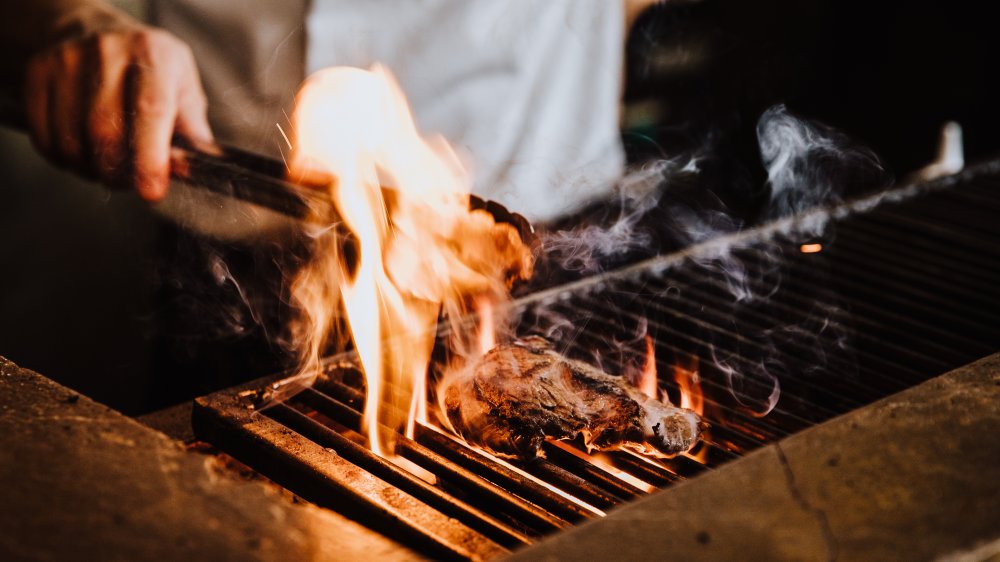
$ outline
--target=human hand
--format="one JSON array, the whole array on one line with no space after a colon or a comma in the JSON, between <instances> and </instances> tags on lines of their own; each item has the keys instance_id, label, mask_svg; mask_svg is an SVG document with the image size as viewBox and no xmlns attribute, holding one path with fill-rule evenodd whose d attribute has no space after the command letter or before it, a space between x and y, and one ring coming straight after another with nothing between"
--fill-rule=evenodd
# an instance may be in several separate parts
<instances>
[{"instance_id":1,"label":"human hand","mask_svg":"<svg viewBox=\"0 0 1000 562\"><path fill-rule=\"evenodd\" d=\"M134 23L66 39L34 55L27 63L25 86L26 115L32 140L40 151L56 163L89 177L97 178L110 187L134 189L147 201L158 201L166 195L169 183L171 139L176 134L201 143L212 141L212 134L206 119L206 100L192 52L186 44L168 32Z\"/></svg>"}]
</instances>

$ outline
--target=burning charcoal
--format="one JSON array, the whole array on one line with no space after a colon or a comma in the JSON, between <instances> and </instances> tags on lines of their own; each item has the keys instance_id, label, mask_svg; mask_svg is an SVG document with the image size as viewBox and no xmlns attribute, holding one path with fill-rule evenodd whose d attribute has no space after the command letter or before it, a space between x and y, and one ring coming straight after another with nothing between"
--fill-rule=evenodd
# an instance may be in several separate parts
<instances>
[{"instance_id":1,"label":"burning charcoal","mask_svg":"<svg viewBox=\"0 0 1000 562\"><path fill-rule=\"evenodd\" d=\"M587 446L599 450L622 448L673 455L689 450L696 442L700 432L701 421L696 413L648 397L620 377L610 375L584 363L567 358L555 352L543 338L532 337L514 343L497 346L473 364L445 378L439 391L444 412L455 430L468 441L502 456L528 459L535 457L545 439L564 440L582 435Z\"/></svg>"}]
</instances>

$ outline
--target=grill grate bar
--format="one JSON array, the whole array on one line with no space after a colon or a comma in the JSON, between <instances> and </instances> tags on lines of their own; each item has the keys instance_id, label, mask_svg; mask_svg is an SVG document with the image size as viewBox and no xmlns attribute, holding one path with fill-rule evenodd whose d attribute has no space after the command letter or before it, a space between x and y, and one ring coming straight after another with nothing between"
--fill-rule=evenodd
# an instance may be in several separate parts
<instances>
[{"instance_id":1,"label":"grill grate bar","mask_svg":"<svg viewBox=\"0 0 1000 562\"><path fill-rule=\"evenodd\" d=\"M863 237L851 232L838 237L836 244L841 253L855 254L877 260L886 260L902 270L907 271L909 276L932 277L948 276L952 287L963 292L977 292L977 298L989 299L992 304L1000 304L987 290L996 286L999 276L991 276L962 262L943 255L928 256L927 251L917 247L916 243L887 246L880 236L868 235Z\"/></svg>"},{"instance_id":2,"label":"grill grate bar","mask_svg":"<svg viewBox=\"0 0 1000 562\"><path fill-rule=\"evenodd\" d=\"M614 465L659 488L670 486L680 480L680 476L659 466L645 462L640 458L627 451L613 451L606 454L611 460Z\"/></svg>"},{"instance_id":3,"label":"grill grate bar","mask_svg":"<svg viewBox=\"0 0 1000 562\"><path fill-rule=\"evenodd\" d=\"M521 463L522 469L549 483L557 483L563 489L573 495L602 510L606 510L624 502L623 499L596 486L576 473L563 468L552 462L536 462Z\"/></svg>"},{"instance_id":4,"label":"grill grate bar","mask_svg":"<svg viewBox=\"0 0 1000 562\"><path fill-rule=\"evenodd\" d=\"M756 445L781 437L786 433L779 429L761 427L755 423L753 419L740 411L716 401L712 397L715 393L705 397L707 404L721 412L729 415L734 419L742 421L745 425L738 426L745 439ZM570 345L566 352L570 355L583 355L592 348L584 344L590 343L590 337L582 336ZM707 379L703 381L703 385L714 388L718 391L728 391L717 383ZM754 428L753 432L746 433L741 430L747 425ZM636 357L645 352L635 349L633 352ZM666 349L673 350L678 349L663 345ZM657 341L657 347L662 345Z\"/></svg>"},{"instance_id":5,"label":"grill grate bar","mask_svg":"<svg viewBox=\"0 0 1000 562\"><path fill-rule=\"evenodd\" d=\"M572 460L568 466L542 458L538 458L523 464L518 469L529 471L535 470L551 479L549 483L581 490L584 495L595 498L600 502L621 502L623 497L630 497L642 492L615 476L592 464L587 464L586 468L575 466ZM363 393L351 385L325 377L320 379L316 386L341 399L350 406L313 389L305 390L302 395L307 399L319 404L320 408L331 408L330 404L324 407L323 402L329 402L347 410L338 414L350 425L359 426L361 417L360 410L363 403ZM429 450L418 444L401 436L401 443L421 449L431 454ZM584 479L576 473L581 470L588 475L589 479ZM409 449L403 448L404 454Z\"/></svg>"},{"instance_id":6,"label":"grill grate bar","mask_svg":"<svg viewBox=\"0 0 1000 562\"><path fill-rule=\"evenodd\" d=\"M545 534L569 526L569 522L514 495L462 467L456 465L440 455L405 437L400 437L398 443L400 455L432 472L453 486L459 489L472 501L483 508L498 511L525 525L538 534ZM347 425L356 427L360 425L361 415L357 410L323 393L309 389L297 396L306 404ZM330 382L323 385L329 389L338 383Z\"/></svg>"},{"instance_id":7,"label":"grill grate bar","mask_svg":"<svg viewBox=\"0 0 1000 562\"><path fill-rule=\"evenodd\" d=\"M584 479L574 474L574 468L580 470L581 461L568 454L560 454L558 448L548 443L545 450L553 455L549 460L540 458L529 462L516 463L519 469L531 472L545 481L571 493L582 490L581 499L594 498L611 506L623 500L612 492L623 490L628 497L634 497L642 491L593 464L588 463L585 472L592 479ZM663 487L706 470L706 466L692 459L680 457L655 461L627 451L607 453L613 465L657 487ZM467 455L481 455L453 438L428 428L417 426L417 441L433 448L448 457L445 447L455 450L464 450ZM348 385L328 379L318 384L323 390L339 397L350 398L352 402L361 404L362 394ZM716 459L731 459L738 455L705 441L706 455ZM313 389L304 392L312 403L323 401L337 401ZM356 423L361 419L358 411L352 409L350 423ZM478 473L477 467L491 473L496 467L478 465L473 470ZM509 479L503 478L508 489L517 490ZM562 441L562 445L580 447ZM463 459L449 456L458 463ZM605 490L612 489L611 493L601 490L602 483ZM559 459L567 464L551 462ZM491 460L484 457L475 462ZM400 450L406 456L406 447ZM402 437L400 444L408 442Z\"/></svg>"},{"instance_id":8,"label":"grill grate bar","mask_svg":"<svg viewBox=\"0 0 1000 562\"><path fill-rule=\"evenodd\" d=\"M990 328L993 320L986 311L997 308L998 304L991 302L992 299L979 297L990 289L979 288L967 290L960 289L961 295L948 280L940 278L931 279L927 277L905 276L903 271L897 270L897 277L901 283L910 284L906 292L920 296L925 302L932 303L934 307L962 311L961 315L971 320L975 318L976 324L980 329L973 333L993 340L999 332ZM864 278L872 290L882 290L897 291L896 284L890 284L879 278L878 274L888 275L892 272L873 267L870 275L858 276ZM982 340L972 339L971 343L977 344L982 350L989 347L980 343ZM955 275L962 275L958 270Z\"/></svg>"},{"instance_id":9,"label":"grill grate bar","mask_svg":"<svg viewBox=\"0 0 1000 562\"><path fill-rule=\"evenodd\" d=\"M903 214L897 209L887 209L884 215L888 218L916 224L933 225L950 234L960 243L964 245L971 239L977 240L979 244L965 247L978 248L987 251L1000 242L1000 234L993 228L996 215L978 205L965 204L960 207L954 202L944 198L935 200L934 206L916 205L907 208Z\"/></svg>"},{"instance_id":10,"label":"grill grate bar","mask_svg":"<svg viewBox=\"0 0 1000 562\"><path fill-rule=\"evenodd\" d=\"M788 430L778 426L793 427L804 427L812 425L812 421L780 408L776 408L768 420L761 419L760 423L771 428L772 437L779 437L789 434ZM681 348L666 338L658 338L655 344L658 351L665 350L681 356L689 354L690 350ZM665 333L669 333L681 341L689 341L702 345L703 351L712 344L692 338L678 331L662 326ZM603 334L614 333L615 328L605 316L595 315L590 320L601 325ZM599 349L600 341L593 341L600 336L591 336L589 330L585 336L578 337L572 347L580 351L582 342L594 343L593 349ZM728 389L718 382L711 379L703 379L702 384L721 393L728 392ZM751 419L737 410L719 403L715 403L719 408L756 425ZM748 359L742 356L733 354L732 361L749 369L751 366ZM750 379L746 381L753 386L766 392L770 391L762 381ZM646 351L634 348L631 355L638 357L642 357ZM591 304L596 307L596 302ZM622 344L626 347L630 344Z\"/></svg>"},{"instance_id":11,"label":"grill grate bar","mask_svg":"<svg viewBox=\"0 0 1000 562\"><path fill-rule=\"evenodd\" d=\"M554 490L525 479L522 475L509 469L450 437L431 429L418 425L415 432L416 442L452 462L479 475L570 522L596 516L594 511L567 499ZM340 383L324 381L321 389L335 397L348 397L356 403L363 403L363 397L360 392ZM594 495L614 496L587 482ZM546 463L545 459L538 459L537 462ZM360 417L360 413L355 411L356 415Z\"/></svg>"},{"instance_id":12,"label":"grill grate bar","mask_svg":"<svg viewBox=\"0 0 1000 562\"><path fill-rule=\"evenodd\" d=\"M938 221L930 221L908 217L904 215L887 213L877 213L862 218L861 222L879 226L885 229L897 229L903 232L908 232L912 238L926 237L942 246L945 253L953 253L964 257L974 263L984 255L992 255L991 251L993 247L983 243L983 238L964 232L966 225L945 226ZM984 263L983 267L987 270L993 271L996 264Z\"/></svg>"},{"instance_id":13,"label":"grill grate bar","mask_svg":"<svg viewBox=\"0 0 1000 562\"><path fill-rule=\"evenodd\" d=\"M192 415L192 424L196 434L238 459L254 459L253 468L293 492L321 506L334 508L371 527L416 547L436 558L451 560L491 558L507 552L501 546L475 531L383 481L338 455L271 419L253 411L245 397L212 395L197 400Z\"/></svg>"},{"instance_id":14,"label":"grill grate bar","mask_svg":"<svg viewBox=\"0 0 1000 562\"><path fill-rule=\"evenodd\" d=\"M946 191L941 194L941 201L954 201L960 205L963 212L969 206L976 206L976 207L990 210L990 220L1000 212L1000 200L997 199L996 194L1000 189L1000 182L995 180L991 182L983 182L979 185L971 185L967 186L963 189Z\"/></svg>"},{"instance_id":15,"label":"grill grate bar","mask_svg":"<svg viewBox=\"0 0 1000 562\"><path fill-rule=\"evenodd\" d=\"M928 297L909 290L904 286L897 286L898 292L877 291L870 285L851 279L839 279L838 283L844 290L846 294L852 294L848 298L850 302L854 302L853 295L862 296L871 299L879 299L899 307L907 307L914 315L906 320L910 323L928 327L933 326L935 321L945 323L952 329L952 333L971 334L969 335L988 333L995 338L995 332L991 326L952 314L942 309L936 310L923 304L919 299ZM943 360L939 359L932 362L938 364L948 364ZM941 327L934 332L944 331ZM906 299L902 294L911 295Z\"/></svg>"},{"instance_id":16,"label":"grill grate bar","mask_svg":"<svg viewBox=\"0 0 1000 562\"><path fill-rule=\"evenodd\" d=\"M572 501L566 501L557 489L538 485L529 480L525 480L524 475L508 466L506 462L469 447L452 437L426 426L417 425L416 436L418 441L453 461L469 469L488 474L505 488L523 492L532 501L554 510L559 515L572 522L576 522L604 514L591 508Z\"/></svg>"},{"instance_id":17,"label":"grill grate bar","mask_svg":"<svg viewBox=\"0 0 1000 562\"><path fill-rule=\"evenodd\" d=\"M912 248L925 258L932 255L936 260L946 260L955 263L963 270L977 272L979 275L993 277L997 276L997 267L988 263L983 263L982 253L972 253L948 240L935 236L930 232L922 232L906 225L888 225L883 222L871 219L854 221L850 229L874 243L883 242L891 251L898 248Z\"/></svg>"},{"instance_id":18,"label":"grill grate bar","mask_svg":"<svg viewBox=\"0 0 1000 562\"><path fill-rule=\"evenodd\" d=\"M843 289L848 285L861 292L857 294L844 290L836 294L845 307L853 311L852 321L860 328L864 324L865 330L857 330L855 334L863 337L869 328L875 333L900 335L904 340L915 324L953 340L957 338L954 333L949 333L932 321L914 316L905 316L887 307L887 302L881 293L866 291L864 285L837 278ZM895 353L898 360L917 366L915 374L925 374L928 369L942 369L950 363L937 354L944 354L946 358L952 351L941 342L930 339L924 345L902 344L888 340L878 347L883 354ZM833 289L817 284L807 296L797 295L795 290L787 293L803 305L818 298L829 302L835 299ZM954 346L962 349L965 345L960 341L955 341ZM934 349L934 355L926 354L925 349ZM907 303L907 300L894 297L894 301ZM867 295L860 299L859 295Z\"/></svg>"},{"instance_id":19,"label":"grill grate bar","mask_svg":"<svg viewBox=\"0 0 1000 562\"><path fill-rule=\"evenodd\" d=\"M961 184L1000 171L1000 161L928 185L901 188L841 206L817 210L707 242L603 275L527 296L509 305L522 330L548 336L567 356L608 365L608 372L634 372L647 354L639 326L654 338L660 389L674 399L681 382L668 380L670 371L696 359L709 427L692 452L660 460L623 450L589 454L582 440L543 443L545 457L528 462L500 460L432 427L419 425L414 440L397 437L397 454L436 477L434 486L367 450L359 433L364 385L348 360L331 366L314 387L248 421L243 406L236 406L235 421L212 418L227 405L196 406L200 435L219 445L220 433L244 431L231 448L264 456L252 465L266 475L273 464L286 472L282 483L320 505L348 504L364 522L387 530L438 558L488 558L570 525L603 515L603 511L699 474L785 436L995 350L1000 340L1000 324L992 313L1000 306L1000 260L996 260L1000 234L993 217L1000 212L1000 183L988 177L986 188ZM294 459L302 451L280 451L269 444L279 436L304 440L313 457ZM753 411L769 392L772 375L783 391L775 409L763 418ZM424 508L460 524L454 529L423 528ZM797 231L827 218L836 223L836 238ZM734 287L722 272L732 265L746 268L745 286ZM353 474L365 474L381 483L364 491L351 490ZM394 490L411 500L396 505L377 496ZM821 253L799 252L801 242L823 242ZM738 301L733 289L748 290L755 298ZM321 476L301 472L300 466L316 468ZM338 450L331 462L321 447ZM411 501L423 506L406 512Z\"/></svg>"},{"instance_id":20,"label":"grill grate bar","mask_svg":"<svg viewBox=\"0 0 1000 562\"><path fill-rule=\"evenodd\" d=\"M569 452L563 447L551 442L545 442L543 448L547 457L554 463L591 481L599 483L603 487L614 491L618 496L628 499L634 499L642 496L647 493L624 479L611 474L599 468L594 464L583 459Z\"/></svg>"},{"instance_id":21,"label":"grill grate bar","mask_svg":"<svg viewBox=\"0 0 1000 562\"><path fill-rule=\"evenodd\" d=\"M342 457L445 514L458 520L504 546L508 548L530 544L528 537L506 526L487 514L459 500L379 456L367 448L352 441L315 420L285 404L277 404L263 411L267 416L294 430L322 446L333 449Z\"/></svg>"},{"instance_id":22,"label":"grill grate bar","mask_svg":"<svg viewBox=\"0 0 1000 562\"><path fill-rule=\"evenodd\" d=\"M701 285L691 282L671 284L677 290L668 292L677 302L683 299L698 301L689 306L704 318L706 312L714 313L719 317L733 318L737 313L742 318L747 317L758 322L757 329L769 329L788 324L771 314L760 313L748 306L736 306L722 280L706 276L702 281ZM865 359L865 365L882 364L882 368L872 370L873 378L887 381L882 385L883 391L874 394L878 396L884 395L886 389L893 390L906 385L898 379L884 374L891 372L903 372L918 373L898 362L886 362L881 356L869 355ZM789 298L791 291L783 291L779 298L775 297L767 300L767 306L780 312L801 317L801 309L792 308L782 300ZM794 299L807 306L815 305L815 296L808 298L795 295ZM841 361L839 366L848 373L853 370L853 362ZM829 314L838 322L843 324L837 317L843 315L843 311L834 308ZM866 390L867 397L871 396L871 389L855 385L850 391ZM716 289L722 293L713 298L706 293L707 289ZM649 306L662 308L666 306L653 300ZM692 292L704 298L688 299ZM683 278L679 274L671 281L679 281ZM833 393L832 389L823 389L827 393ZM715 321L716 327L724 320ZM706 319L711 322L711 313ZM685 303L678 302L678 308ZM816 290L812 287L811 292L815 294ZM868 354L863 349L861 355ZM836 357L831 358L836 361Z\"/></svg>"},{"instance_id":23,"label":"grill grate bar","mask_svg":"<svg viewBox=\"0 0 1000 562\"><path fill-rule=\"evenodd\" d=\"M927 290L928 281L911 277L903 278L875 263L859 266L855 260L842 259L840 266L851 274L837 280L855 291L866 291L870 294L878 290L884 299L903 305L928 316L936 317L940 315L952 325L966 327L973 333L987 333L995 336L1000 333L992 323L993 318L989 316L980 308L976 308L952 295L949 291L935 293ZM941 301L949 306L935 310L923 303Z\"/></svg>"},{"instance_id":24,"label":"grill grate bar","mask_svg":"<svg viewBox=\"0 0 1000 562\"><path fill-rule=\"evenodd\" d=\"M823 380L821 384L827 385L826 393L836 397L840 408L849 408L854 404L863 403L881 394L877 389L894 389L905 385L898 378L890 376L888 372L916 372L902 363L891 361L863 350L861 354L865 365L878 365L883 368L872 370L872 378L876 379L877 387L864 384L850 376L840 377L831 386L829 380ZM781 326L781 322L776 315L766 315L748 306L726 313L711 304L712 300L701 288L694 285L685 285L674 299L691 298L700 306L702 317L718 326L724 325L727 319L744 331L760 334ZM843 373L851 373L856 369L855 361L841 354L827 354L824 369L829 370L838 370ZM790 352L805 356L813 351L806 342L797 340L781 342ZM844 312L839 309L832 309L828 311L827 323L846 331ZM782 293L781 298L773 298L767 303L770 308L789 313L793 310L784 302L788 296ZM732 319L738 315L738 323ZM653 306L665 306L660 303Z\"/></svg>"},{"instance_id":25,"label":"grill grate bar","mask_svg":"<svg viewBox=\"0 0 1000 562\"><path fill-rule=\"evenodd\" d=\"M721 336L727 342L735 342L737 348L744 346L751 348L766 355L769 351L764 343L744 336L719 322L708 319L714 316L717 320L718 315L713 315L708 307L702 308L702 312L706 312L710 314L702 314L700 319L696 320L689 314L669 308L651 299L649 307L661 313L684 321L704 329L714 335ZM827 398L824 403L831 404L831 397L833 404L837 404L841 407L857 407L861 403L859 399L850 397L845 394L836 393L833 389L816 382L803 378L802 384ZM827 414L832 414L836 407L829 409L815 404L816 411ZM681 330L670 330L676 333L687 333ZM663 326L659 323L655 323L656 327Z\"/></svg>"}]
</instances>

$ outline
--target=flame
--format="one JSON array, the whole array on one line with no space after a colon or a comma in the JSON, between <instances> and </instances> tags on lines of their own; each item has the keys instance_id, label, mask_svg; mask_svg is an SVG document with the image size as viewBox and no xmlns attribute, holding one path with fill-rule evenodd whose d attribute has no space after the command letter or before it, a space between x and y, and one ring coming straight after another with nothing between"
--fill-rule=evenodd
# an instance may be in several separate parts
<instances>
[{"instance_id":1,"label":"flame","mask_svg":"<svg viewBox=\"0 0 1000 562\"><path fill-rule=\"evenodd\" d=\"M816 243L811 243L807 244L802 244L800 247L800 253L817 253L821 252L823 248L822 244Z\"/></svg>"},{"instance_id":2,"label":"flame","mask_svg":"<svg viewBox=\"0 0 1000 562\"><path fill-rule=\"evenodd\" d=\"M678 386L680 394L679 406L693 411L700 416L704 416L704 396L701 388L698 367L700 359L692 354L685 365L679 362L673 366L674 381ZM644 362L636 386L645 396L655 399L666 399L658 385L655 342L650 335L645 335L645 341L646 349Z\"/></svg>"},{"instance_id":3,"label":"flame","mask_svg":"<svg viewBox=\"0 0 1000 562\"><path fill-rule=\"evenodd\" d=\"M387 70L377 65L368 70L344 67L326 68L309 77L296 97L289 171L291 177L327 188L335 208L315 212L314 255L296 276L290 292L302 316L292 325L294 339L301 348L300 377L317 371L320 358L331 345L341 347L353 343L368 385L362 426L372 449L383 456L393 454L395 429L411 433L416 422L426 421L427 372L440 313L454 320L465 314L472 297L497 301L505 298L508 279L530 275L533 258L512 225L499 224L485 211L469 211L470 177L444 139L420 137L400 88ZM392 429L389 433L379 429L380 424ZM403 420L395 411L407 412Z\"/></svg>"},{"instance_id":4,"label":"flame","mask_svg":"<svg viewBox=\"0 0 1000 562\"><path fill-rule=\"evenodd\" d=\"M691 355L686 365L678 363L674 365L674 379L680 391L680 407L692 410L700 417L704 417L704 396L701 388L699 372L698 368L699 364L699 360L697 356Z\"/></svg>"},{"instance_id":5,"label":"flame","mask_svg":"<svg viewBox=\"0 0 1000 562\"><path fill-rule=\"evenodd\" d=\"M645 337L646 351L644 363L637 382L637 387L645 396L655 399L659 398L658 376L656 363L655 350L655 346L653 338L648 333Z\"/></svg>"},{"instance_id":6,"label":"flame","mask_svg":"<svg viewBox=\"0 0 1000 562\"><path fill-rule=\"evenodd\" d=\"M497 337L493 311L493 303L488 299L481 298L476 300L478 314L480 322L478 329L479 345L479 354L484 355L496 346Z\"/></svg>"}]
</instances>

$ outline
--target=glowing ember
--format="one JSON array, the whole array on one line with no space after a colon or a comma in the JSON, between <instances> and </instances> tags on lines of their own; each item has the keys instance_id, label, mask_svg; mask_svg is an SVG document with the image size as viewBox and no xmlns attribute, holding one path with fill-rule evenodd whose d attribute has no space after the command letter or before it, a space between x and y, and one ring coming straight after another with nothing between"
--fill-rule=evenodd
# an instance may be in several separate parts
<instances>
[{"instance_id":1,"label":"glowing ember","mask_svg":"<svg viewBox=\"0 0 1000 562\"><path fill-rule=\"evenodd\" d=\"M412 430L415 423L426 420L426 376L440 312L454 322L466 313L472 300L495 301L505 298L508 280L529 277L534 260L513 226L496 222L486 211L469 211L470 178L444 140L421 138L400 89L386 70L377 66L368 71L343 67L326 69L311 76L297 95L289 169L291 177L326 186L335 205L333 215L312 217L325 227L314 231L314 256L293 281L292 298L302 314L292 329L301 350L300 375L309 378L330 346L342 347L352 341L364 371L367 387L363 427L373 450L385 456L393 452L392 432L379 431L380 423L393 430ZM460 351L475 348L475 342L455 341ZM396 419L395 411L408 412L409 419ZM463 330L451 330L459 339Z\"/></svg>"},{"instance_id":2,"label":"glowing ember","mask_svg":"<svg viewBox=\"0 0 1000 562\"><path fill-rule=\"evenodd\" d=\"M809 244L801 244L800 249L801 253L816 253L821 252L823 248L822 244L816 243L811 243Z\"/></svg>"}]
</instances>

